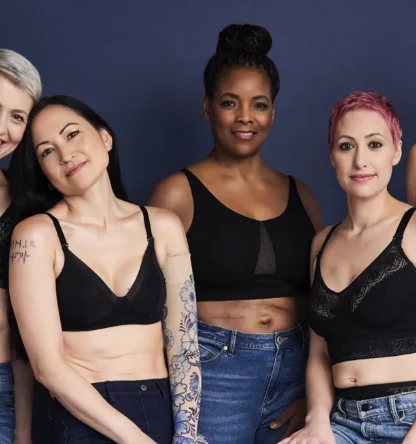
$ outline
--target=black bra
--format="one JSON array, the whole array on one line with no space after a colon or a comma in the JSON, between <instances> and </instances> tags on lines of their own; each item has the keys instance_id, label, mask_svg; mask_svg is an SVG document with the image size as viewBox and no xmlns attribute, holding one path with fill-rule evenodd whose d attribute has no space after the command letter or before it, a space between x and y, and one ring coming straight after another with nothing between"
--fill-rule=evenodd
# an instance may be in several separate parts
<instances>
[{"instance_id":1,"label":"black bra","mask_svg":"<svg viewBox=\"0 0 416 444\"><path fill-rule=\"evenodd\" d=\"M126 295L121 297L117 296L100 277L68 248L68 244L58 220L51 213L46 213L51 219L57 232L65 257L65 262L62 270L56 281L56 288L59 311L63 331L88 331L123 325L134 324L140 325L157 323L162 320L166 295L166 288L164 276L157 260L154 248L154 243L148 213L145 207L140 207L143 213L148 243L139 271L133 284Z\"/></svg>"},{"instance_id":2,"label":"black bra","mask_svg":"<svg viewBox=\"0 0 416 444\"><path fill-rule=\"evenodd\" d=\"M307 295L309 290L309 269L310 247L315 231L301 200L294 178L289 176L289 194L287 206L282 214L269 220L259 221L237 213L220 202L193 173L186 169L182 169L189 182L193 198L194 212L192 224L187 234L187 238L192 256L192 265L194 272L198 301L218 301L263 299L285 297L298 297Z\"/></svg>"},{"instance_id":3,"label":"black bra","mask_svg":"<svg viewBox=\"0 0 416 444\"><path fill-rule=\"evenodd\" d=\"M339 292L333 291L325 284L321 272L321 256L337 225L330 230L317 256L315 274L308 306L308 320L311 327L317 334L326 339L330 358L333 365L341 362L362 359L389 357L416 353L416 326L415 322L416 302L415 296L416 278L416 268L406 255L402 248L402 240L405 229L416 208L410 208L403 216L394 236L386 248L345 288Z\"/></svg>"}]
</instances>

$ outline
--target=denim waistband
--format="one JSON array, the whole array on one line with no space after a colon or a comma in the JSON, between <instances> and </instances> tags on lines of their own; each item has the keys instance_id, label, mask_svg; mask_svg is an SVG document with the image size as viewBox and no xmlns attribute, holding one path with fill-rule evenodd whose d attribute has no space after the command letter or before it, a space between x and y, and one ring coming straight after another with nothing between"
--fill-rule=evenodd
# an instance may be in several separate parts
<instances>
[{"instance_id":1,"label":"denim waistband","mask_svg":"<svg viewBox=\"0 0 416 444\"><path fill-rule=\"evenodd\" d=\"M256 334L243 332L224 328L202 321L198 321L198 333L199 337L227 345L231 352L235 347L240 348L263 349L272 349L285 347L289 347L295 344L307 345L309 329L305 320L290 329L266 334Z\"/></svg>"},{"instance_id":2,"label":"denim waistband","mask_svg":"<svg viewBox=\"0 0 416 444\"><path fill-rule=\"evenodd\" d=\"M142 395L151 395L160 394L163 399L168 399L170 391L169 378L164 378L162 379L155 379L131 381L109 381L94 383L91 385L106 399L113 401L116 396L136 393Z\"/></svg>"},{"instance_id":3,"label":"denim waistband","mask_svg":"<svg viewBox=\"0 0 416 444\"><path fill-rule=\"evenodd\" d=\"M7 363L0 363L0 376L7 376L11 374L12 372L11 363L9 362L5 362Z\"/></svg>"},{"instance_id":4,"label":"denim waistband","mask_svg":"<svg viewBox=\"0 0 416 444\"><path fill-rule=\"evenodd\" d=\"M170 387L168 378L161 379L138 380L132 381L109 381L93 383L92 385L100 394L104 399L110 403L115 403L118 397L133 396L160 396L160 399L167 400L170 398ZM51 400L52 403L49 409L49 419L53 418L58 414L70 414L68 410L55 398Z\"/></svg>"},{"instance_id":5,"label":"denim waistband","mask_svg":"<svg viewBox=\"0 0 416 444\"><path fill-rule=\"evenodd\" d=\"M358 401L348 400L341 398L337 400L337 404L338 410L345 414L349 417L363 420L366 418L382 414L391 414L393 418L399 417L398 411L416 408L416 391L384 397L374 398Z\"/></svg>"}]
</instances>

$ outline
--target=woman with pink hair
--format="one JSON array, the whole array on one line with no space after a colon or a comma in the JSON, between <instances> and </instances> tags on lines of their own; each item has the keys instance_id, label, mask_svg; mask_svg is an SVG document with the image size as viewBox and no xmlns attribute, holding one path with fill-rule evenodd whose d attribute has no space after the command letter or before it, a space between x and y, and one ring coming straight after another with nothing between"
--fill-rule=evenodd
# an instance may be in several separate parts
<instances>
[{"instance_id":1,"label":"woman with pink hair","mask_svg":"<svg viewBox=\"0 0 416 444\"><path fill-rule=\"evenodd\" d=\"M387 189L394 167L400 160L402 153L401 130L398 117L389 101L377 93L356 92L340 100L332 111L329 128L330 157L339 183L346 193L348 212L346 218L339 224L326 228L314 237L311 255L311 274L313 282L308 307L308 317L311 328L310 354L307 366L307 388L308 410L305 427L281 443L336 444L377 442L384 443L416 443L416 358L416 300L413 293L416 283L416 219L413 215L415 209L391 196Z\"/></svg>"}]
</instances>

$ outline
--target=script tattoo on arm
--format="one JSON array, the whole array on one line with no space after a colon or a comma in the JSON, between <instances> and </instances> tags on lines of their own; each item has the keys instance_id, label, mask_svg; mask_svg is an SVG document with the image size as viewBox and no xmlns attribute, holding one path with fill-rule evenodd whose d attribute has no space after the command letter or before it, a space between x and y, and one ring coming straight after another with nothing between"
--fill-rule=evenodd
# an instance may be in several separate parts
<instances>
[{"instance_id":1,"label":"script tattoo on arm","mask_svg":"<svg viewBox=\"0 0 416 444\"><path fill-rule=\"evenodd\" d=\"M10 257L12 263L16 262L25 263L31 256L31 250L36 249L35 241L31 240L23 239L11 239Z\"/></svg>"}]
</instances>

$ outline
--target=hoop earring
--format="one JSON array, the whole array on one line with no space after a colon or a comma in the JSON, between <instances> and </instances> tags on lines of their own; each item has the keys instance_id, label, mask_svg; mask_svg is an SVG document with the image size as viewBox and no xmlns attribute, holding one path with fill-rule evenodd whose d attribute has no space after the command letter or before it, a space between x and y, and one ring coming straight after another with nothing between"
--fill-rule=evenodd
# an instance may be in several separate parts
<instances>
[{"instance_id":1,"label":"hoop earring","mask_svg":"<svg viewBox=\"0 0 416 444\"><path fill-rule=\"evenodd\" d=\"M54 190L55 188L50 182L48 185L49 190Z\"/></svg>"}]
</instances>

